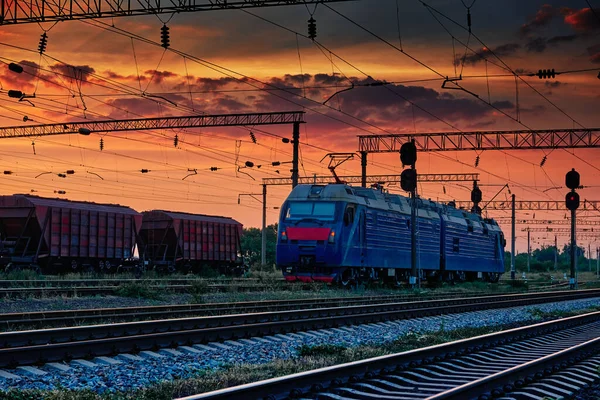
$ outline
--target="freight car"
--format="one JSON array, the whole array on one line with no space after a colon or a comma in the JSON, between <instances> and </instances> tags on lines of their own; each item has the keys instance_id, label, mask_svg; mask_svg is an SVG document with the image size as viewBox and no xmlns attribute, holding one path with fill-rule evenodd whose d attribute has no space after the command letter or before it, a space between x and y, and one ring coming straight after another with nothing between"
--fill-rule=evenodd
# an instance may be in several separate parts
<instances>
[{"instance_id":1,"label":"freight car","mask_svg":"<svg viewBox=\"0 0 600 400\"><path fill-rule=\"evenodd\" d=\"M341 184L325 185L297 185L281 207L277 242L276 261L287 281L319 281L346 285L373 280L382 280L397 284L409 279L411 268L411 213L410 200L403 196L385 193L379 190L353 187ZM437 281L441 280L449 282L480 279L496 283L504 270L504 248L506 244L503 234L496 222L452 206L417 198L417 264L421 278Z\"/></svg>"},{"instance_id":2,"label":"freight car","mask_svg":"<svg viewBox=\"0 0 600 400\"><path fill-rule=\"evenodd\" d=\"M244 271L241 259L241 243L242 225L231 218L156 210L144 212L140 234L140 252L147 264L152 266L156 269L172 272L176 270L185 271L198 271L203 267L207 267L228 275L240 275Z\"/></svg>"},{"instance_id":3,"label":"freight car","mask_svg":"<svg viewBox=\"0 0 600 400\"><path fill-rule=\"evenodd\" d=\"M27 268L48 274L69 271L85 271L116 272L123 269L131 269L139 273L147 268L166 272L181 271L186 272L203 267L208 267L227 274L238 274L244 271L241 255L241 241L242 225L231 218L156 210L140 213L128 207L96 203L45 198L28 195L0 196L0 270L9 272L14 269Z\"/></svg>"},{"instance_id":4,"label":"freight car","mask_svg":"<svg viewBox=\"0 0 600 400\"><path fill-rule=\"evenodd\" d=\"M129 207L45 198L28 195L13 195L0 197L0 268L7 271L24 266L49 273L68 270L110 270L117 266L125 264L132 259L135 251L137 235L142 223L142 215Z\"/></svg>"}]
</instances>

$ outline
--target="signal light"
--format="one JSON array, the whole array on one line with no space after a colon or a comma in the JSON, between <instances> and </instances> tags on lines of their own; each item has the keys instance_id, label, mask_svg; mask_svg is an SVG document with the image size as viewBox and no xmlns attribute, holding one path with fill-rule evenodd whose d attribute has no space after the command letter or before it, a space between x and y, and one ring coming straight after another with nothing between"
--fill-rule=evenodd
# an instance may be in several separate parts
<instances>
[{"instance_id":1,"label":"signal light","mask_svg":"<svg viewBox=\"0 0 600 400\"><path fill-rule=\"evenodd\" d=\"M39 53L42 54L45 52L47 44L47 33L45 32L43 32L40 38L38 49Z\"/></svg>"},{"instance_id":2,"label":"signal light","mask_svg":"<svg viewBox=\"0 0 600 400\"><path fill-rule=\"evenodd\" d=\"M316 30L316 22L312 16L311 17L308 21L308 37L312 40L314 41L317 35Z\"/></svg>"},{"instance_id":3,"label":"signal light","mask_svg":"<svg viewBox=\"0 0 600 400\"><path fill-rule=\"evenodd\" d=\"M471 192L471 201L476 204L480 203L482 200L482 193L480 189L476 186L476 182L474 185L474 187Z\"/></svg>"},{"instance_id":4,"label":"signal light","mask_svg":"<svg viewBox=\"0 0 600 400\"><path fill-rule=\"evenodd\" d=\"M414 139L409 142L403 144L400 149L400 158L403 166L408 165L414 165L417 160L417 151Z\"/></svg>"},{"instance_id":5,"label":"signal light","mask_svg":"<svg viewBox=\"0 0 600 400\"><path fill-rule=\"evenodd\" d=\"M412 192L416 189L417 183L417 174L416 170L411 168L412 169L406 169L402 171L401 176L401 188L408 192Z\"/></svg>"},{"instance_id":6,"label":"signal light","mask_svg":"<svg viewBox=\"0 0 600 400\"><path fill-rule=\"evenodd\" d=\"M170 45L169 32L169 28L166 24L161 27L161 46L165 48L166 50Z\"/></svg>"},{"instance_id":7,"label":"signal light","mask_svg":"<svg viewBox=\"0 0 600 400\"><path fill-rule=\"evenodd\" d=\"M540 79L555 78L555 76L556 74L554 69L548 70L545 69L543 70L540 69L536 75Z\"/></svg>"},{"instance_id":8,"label":"signal light","mask_svg":"<svg viewBox=\"0 0 600 400\"><path fill-rule=\"evenodd\" d=\"M566 174L565 181L566 185L568 188L573 190L580 187L580 176L578 172L576 172L574 168Z\"/></svg>"},{"instance_id":9,"label":"signal light","mask_svg":"<svg viewBox=\"0 0 600 400\"><path fill-rule=\"evenodd\" d=\"M566 207L570 210L572 211L578 209L580 202L580 198L578 193L574 191L570 191L572 192L568 192L565 198Z\"/></svg>"}]
</instances>

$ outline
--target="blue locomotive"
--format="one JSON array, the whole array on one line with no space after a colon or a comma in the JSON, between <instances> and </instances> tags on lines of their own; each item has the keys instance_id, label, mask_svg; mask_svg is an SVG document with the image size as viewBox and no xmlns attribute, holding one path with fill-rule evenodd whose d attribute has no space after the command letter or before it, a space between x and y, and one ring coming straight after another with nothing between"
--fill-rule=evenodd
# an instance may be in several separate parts
<instances>
[{"instance_id":1,"label":"blue locomotive","mask_svg":"<svg viewBox=\"0 0 600 400\"><path fill-rule=\"evenodd\" d=\"M290 194L282 206L279 220L276 261L286 280L307 282L316 281L346 285L373 280L382 280L397 284L409 279L411 267L411 216L410 199L403 196L386 193L380 190L349 186L342 184L324 185L298 185ZM504 270L504 248L506 244L503 233L495 221L483 218L479 215L444 204L417 198L417 265L421 279L455 282L480 279L496 283Z\"/></svg>"}]
</instances>

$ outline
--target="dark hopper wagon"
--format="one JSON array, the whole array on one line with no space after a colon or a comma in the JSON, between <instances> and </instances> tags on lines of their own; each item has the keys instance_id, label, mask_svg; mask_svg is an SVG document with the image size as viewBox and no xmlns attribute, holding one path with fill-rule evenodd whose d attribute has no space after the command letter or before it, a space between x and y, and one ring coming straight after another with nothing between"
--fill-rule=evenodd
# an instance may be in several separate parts
<instances>
[{"instance_id":1,"label":"dark hopper wagon","mask_svg":"<svg viewBox=\"0 0 600 400\"><path fill-rule=\"evenodd\" d=\"M112 270L132 262L137 243L137 235L142 223L142 215L128 207L95 203L44 198L27 195L0 196L0 268L7 271L24 266L42 270L46 273L69 270Z\"/></svg>"},{"instance_id":2,"label":"dark hopper wagon","mask_svg":"<svg viewBox=\"0 0 600 400\"><path fill-rule=\"evenodd\" d=\"M231 218L156 210L144 212L142 226L140 232L140 253L148 265L153 265L155 269L190 271L196 271L204 267L214 269L225 274L240 274L243 270L241 259L241 243L242 225Z\"/></svg>"}]
</instances>

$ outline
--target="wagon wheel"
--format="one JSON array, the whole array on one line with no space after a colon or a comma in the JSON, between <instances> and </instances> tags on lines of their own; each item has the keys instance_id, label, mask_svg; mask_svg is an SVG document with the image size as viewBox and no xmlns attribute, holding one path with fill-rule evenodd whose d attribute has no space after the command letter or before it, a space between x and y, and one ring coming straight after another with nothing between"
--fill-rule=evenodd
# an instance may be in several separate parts
<instances>
[{"instance_id":1,"label":"wagon wheel","mask_svg":"<svg viewBox=\"0 0 600 400\"><path fill-rule=\"evenodd\" d=\"M351 268L346 268L342 273L340 277L340 281L339 281L343 288L344 287L351 287L354 283L355 285L355 277L354 270Z\"/></svg>"},{"instance_id":2,"label":"wagon wheel","mask_svg":"<svg viewBox=\"0 0 600 400\"><path fill-rule=\"evenodd\" d=\"M486 280L491 283L496 283L498 282L500 278L500 274L498 273L493 272L490 272L486 273Z\"/></svg>"},{"instance_id":3,"label":"wagon wheel","mask_svg":"<svg viewBox=\"0 0 600 400\"><path fill-rule=\"evenodd\" d=\"M466 281L467 280L467 276L465 272L463 271L456 271L455 274L455 278L456 282L460 282L461 283Z\"/></svg>"}]
</instances>

